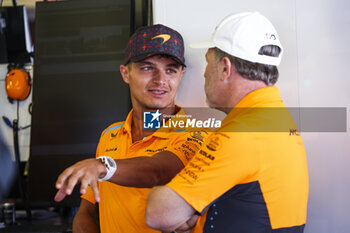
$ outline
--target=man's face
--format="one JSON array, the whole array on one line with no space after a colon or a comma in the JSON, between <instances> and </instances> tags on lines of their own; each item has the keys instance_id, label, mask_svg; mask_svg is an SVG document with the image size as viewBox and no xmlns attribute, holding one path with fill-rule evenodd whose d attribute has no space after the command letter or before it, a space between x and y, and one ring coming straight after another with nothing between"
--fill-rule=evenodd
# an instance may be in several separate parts
<instances>
[{"instance_id":1,"label":"man's face","mask_svg":"<svg viewBox=\"0 0 350 233\"><path fill-rule=\"evenodd\" d=\"M131 62L129 68L121 65L121 71L124 81L129 84L133 106L134 108L139 107L149 109L161 109L169 107L174 107L174 102L178 86L185 71L179 63L168 57L160 56L153 56L138 62Z\"/></svg>"},{"instance_id":2,"label":"man's face","mask_svg":"<svg viewBox=\"0 0 350 233\"><path fill-rule=\"evenodd\" d=\"M220 90L218 90L218 84L219 76L218 78L219 72L218 67L218 63L215 56L214 52L212 49L208 49L206 56L207 65L206 68L204 75L205 81L205 91L208 105L213 108L218 107L219 105L218 97L220 96Z\"/></svg>"}]
</instances>

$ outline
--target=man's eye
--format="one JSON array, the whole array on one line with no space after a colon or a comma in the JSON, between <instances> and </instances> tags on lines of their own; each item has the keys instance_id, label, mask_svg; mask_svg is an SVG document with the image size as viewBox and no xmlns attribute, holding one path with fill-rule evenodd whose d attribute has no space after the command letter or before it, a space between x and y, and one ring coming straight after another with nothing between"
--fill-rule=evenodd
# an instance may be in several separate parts
<instances>
[{"instance_id":1,"label":"man's eye","mask_svg":"<svg viewBox=\"0 0 350 233\"><path fill-rule=\"evenodd\" d=\"M167 69L167 73L177 73L177 71L173 69Z\"/></svg>"},{"instance_id":2,"label":"man's eye","mask_svg":"<svg viewBox=\"0 0 350 233\"><path fill-rule=\"evenodd\" d=\"M141 70L147 71L152 70L152 67L147 66L145 67L141 67Z\"/></svg>"}]
</instances>

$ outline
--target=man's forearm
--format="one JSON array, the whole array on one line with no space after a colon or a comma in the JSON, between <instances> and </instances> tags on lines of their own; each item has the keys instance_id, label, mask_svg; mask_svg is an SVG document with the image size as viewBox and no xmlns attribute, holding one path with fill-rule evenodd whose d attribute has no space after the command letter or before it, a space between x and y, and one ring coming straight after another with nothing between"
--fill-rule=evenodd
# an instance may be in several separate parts
<instances>
[{"instance_id":1,"label":"man's forearm","mask_svg":"<svg viewBox=\"0 0 350 233\"><path fill-rule=\"evenodd\" d=\"M174 154L168 151L163 151L151 157L137 157L128 159L116 160L117 166L116 172L113 175L108 181L123 186L143 188L150 188L159 185L163 185L169 182L178 172L182 170L184 166L181 160ZM104 163L99 159L88 159L81 161L66 169L58 178L56 184L56 188L59 189L55 197L55 201L62 201L66 196L71 194L75 186L80 182L81 184L80 193L84 194L89 186L93 189L96 202L100 201L98 186L98 179L102 179L107 174L107 170Z\"/></svg>"},{"instance_id":2,"label":"man's forearm","mask_svg":"<svg viewBox=\"0 0 350 233\"><path fill-rule=\"evenodd\" d=\"M110 182L125 186L145 188L149 188L160 185L163 185L167 183L184 167L180 159L178 159L175 155L171 154L166 154L166 152L160 157L140 157L120 160L116 160L118 168L116 172L113 177L108 180Z\"/></svg>"},{"instance_id":3,"label":"man's forearm","mask_svg":"<svg viewBox=\"0 0 350 233\"><path fill-rule=\"evenodd\" d=\"M198 218L194 216L195 210L184 199L173 190L167 186L159 186L154 188L153 188L148 197L145 216L147 225L152 228L163 231L173 231L177 229L186 230L194 226Z\"/></svg>"}]
</instances>

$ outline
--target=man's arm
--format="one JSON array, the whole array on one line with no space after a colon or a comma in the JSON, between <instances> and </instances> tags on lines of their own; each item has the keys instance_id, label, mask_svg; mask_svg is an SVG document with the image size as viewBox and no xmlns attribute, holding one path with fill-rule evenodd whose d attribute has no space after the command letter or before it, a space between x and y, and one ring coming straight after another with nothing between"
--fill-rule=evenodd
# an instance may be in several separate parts
<instances>
[{"instance_id":1,"label":"man's arm","mask_svg":"<svg viewBox=\"0 0 350 233\"><path fill-rule=\"evenodd\" d=\"M110 179L108 181L121 185L126 186L145 188L151 188L158 185L164 185L171 181L174 176L184 168L184 166L180 159L174 154L168 151L163 151L156 154L151 157L143 157L133 158L129 159L117 160L117 164L118 168L114 176Z\"/></svg>"},{"instance_id":2,"label":"man's arm","mask_svg":"<svg viewBox=\"0 0 350 233\"><path fill-rule=\"evenodd\" d=\"M113 176L108 181L119 185L144 188L149 188L158 185L163 185L169 182L178 172L182 170L184 166L180 159L174 154L168 151L163 151L151 157L139 157L119 160L115 160L117 164L117 170ZM97 183L98 179L104 177L106 173L106 169L99 159L88 159L81 161L66 169L58 178L56 184L56 188L59 189L55 197L56 202L64 199L66 195L70 195L77 184L81 183L80 193L85 194L88 184L92 189L95 195L95 199L98 203L100 199Z\"/></svg>"},{"instance_id":3,"label":"man's arm","mask_svg":"<svg viewBox=\"0 0 350 233\"><path fill-rule=\"evenodd\" d=\"M76 233L98 233L100 232L99 228L98 209L97 204L93 204L88 201L82 198L81 202L80 207L77 213L74 218L73 223L73 232Z\"/></svg>"},{"instance_id":4,"label":"man's arm","mask_svg":"<svg viewBox=\"0 0 350 233\"><path fill-rule=\"evenodd\" d=\"M174 191L170 188L166 186L162 186L153 188L149 195L147 203L146 212L146 222L148 226L155 229L163 231L173 231L178 229L184 230L191 229L195 224L198 217L199 216L195 215L195 210L180 196Z\"/></svg>"}]
</instances>

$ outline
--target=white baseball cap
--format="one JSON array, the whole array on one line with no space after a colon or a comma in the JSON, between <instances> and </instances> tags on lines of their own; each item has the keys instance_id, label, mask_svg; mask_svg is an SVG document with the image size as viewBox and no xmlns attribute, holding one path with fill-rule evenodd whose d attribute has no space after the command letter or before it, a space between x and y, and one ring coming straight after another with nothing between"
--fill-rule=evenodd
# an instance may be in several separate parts
<instances>
[{"instance_id":1,"label":"white baseball cap","mask_svg":"<svg viewBox=\"0 0 350 233\"><path fill-rule=\"evenodd\" d=\"M225 17L216 28L210 40L199 42L191 43L189 47L196 48L212 48L216 47L225 52L231 55L251 62L279 66L282 56L282 52L283 50L276 30L269 20L258 12L243 12L245 13L232 14ZM275 45L281 47L281 52L278 57L275 57L259 54L260 48L266 45Z\"/></svg>"}]
</instances>

